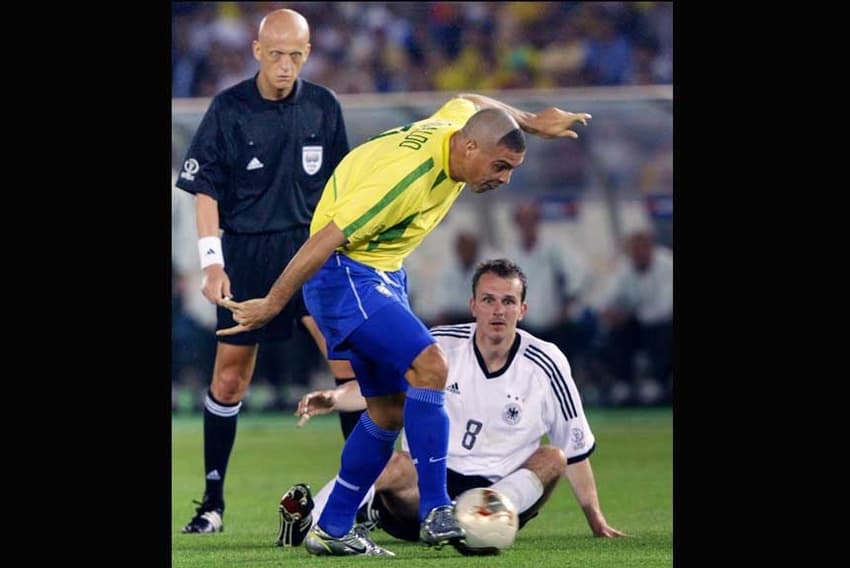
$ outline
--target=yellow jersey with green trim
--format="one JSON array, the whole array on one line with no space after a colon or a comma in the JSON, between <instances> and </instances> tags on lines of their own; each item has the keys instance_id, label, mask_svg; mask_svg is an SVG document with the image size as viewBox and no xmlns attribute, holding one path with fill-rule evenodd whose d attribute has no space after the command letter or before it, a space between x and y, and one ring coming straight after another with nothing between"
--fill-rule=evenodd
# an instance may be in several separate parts
<instances>
[{"instance_id":1,"label":"yellow jersey with green trim","mask_svg":"<svg viewBox=\"0 0 850 568\"><path fill-rule=\"evenodd\" d=\"M477 110L471 101L454 97L428 118L381 133L352 150L339 164L324 189L311 222L310 235L314 234L333 221L344 233L349 242L337 250L356 261L384 271L394 271L400 269L404 260L439 223L460 194L465 184L449 177L449 141L452 134L459 130Z\"/></svg>"}]
</instances>

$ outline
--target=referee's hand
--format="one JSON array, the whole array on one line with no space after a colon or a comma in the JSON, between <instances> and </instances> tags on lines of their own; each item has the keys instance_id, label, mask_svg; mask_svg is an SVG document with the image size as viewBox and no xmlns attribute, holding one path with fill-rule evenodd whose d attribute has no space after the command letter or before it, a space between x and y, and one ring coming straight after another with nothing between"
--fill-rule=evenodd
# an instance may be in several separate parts
<instances>
[{"instance_id":1,"label":"referee's hand","mask_svg":"<svg viewBox=\"0 0 850 568\"><path fill-rule=\"evenodd\" d=\"M238 324L229 328L218 330L216 336L228 336L260 328L273 318L278 313L269 308L266 298L245 300L241 302L236 302L229 298L223 298L217 303L221 306L226 308L232 312L234 321Z\"/></svg>"}]
</instances>

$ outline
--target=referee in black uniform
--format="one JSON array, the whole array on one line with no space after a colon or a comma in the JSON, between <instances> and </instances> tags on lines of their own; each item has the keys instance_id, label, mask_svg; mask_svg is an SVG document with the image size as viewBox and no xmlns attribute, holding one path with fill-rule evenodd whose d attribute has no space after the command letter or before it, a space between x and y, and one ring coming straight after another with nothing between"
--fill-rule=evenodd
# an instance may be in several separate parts
<instances>
[{"instance_id":1,"label":"referee in black uniform","mask_svg":"<svg viewBox=\"0 0 850 568\"><path fill-rule=\"evenodd\" d=\"M350 149L339 101L329 89L297 78L310 53L309 23L296 11L283 9L269 13L261 22L252 49L260 68L256 76L221 92L212 101L190 145L176 186L195 195L201 266L204 272L203 295L214 304L226 297L241 300L264 296L300 246L307 240L313 211L333 170ZM242 399L253 377L259 342L288 340L298 321L303 322L325 355L325 342L299 296L265 327L248 333L218 338L212 382L204 404L205 493L193 519L182 529L186 533L207 533L221 531L224 508L223 483L236 432L237 418ZM339 384L355 376L347 360L329 362ZM230 310L217 307L217 330L235 326ZM347 416L351 429L360 415Z\"/></svg>"}]
</instances>

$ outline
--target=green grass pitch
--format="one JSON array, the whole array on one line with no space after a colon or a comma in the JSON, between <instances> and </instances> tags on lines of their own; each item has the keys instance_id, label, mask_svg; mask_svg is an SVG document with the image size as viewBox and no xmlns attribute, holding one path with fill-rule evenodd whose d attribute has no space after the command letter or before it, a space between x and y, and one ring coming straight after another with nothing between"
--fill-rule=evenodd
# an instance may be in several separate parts
<instances>
[{"instance_id":1,"label":"green grass pitch","mask_svg":"<svg viewBox=\"0 0 850 568\"><path fill-rule=\"evenodd\" d=\"M336 474L342 440L336 415L314 418L304 429L295 428L295 418L288 414L264 415L244 413L239 419L237 439L228 470L225 491L227 508L224 520L225 532L213 535L184 535L179 532L195 511L191 499L200 499L203 490L202 423L200 415L174 417L172 421L172 474L171 555L173 568L344 566L402 565L406 568L468 566L521 568L526 567L593 568L670 567L673 563L673 459L672 414L671 409L607 410L588 408L587 413L597 441L597 451L591 456L603 511L610 524L632 536L622 539L594 539L565 479L540 514L520 532L513 547L496 557L462 557L449 546L439 551L396 540L380 530L373 533L374 541L398 554L396 558L360 558L312 557L302 548L284 549L273 546L278 530L278 502L281 494L295 482L308 482L315 491Z\"/></svg>"}]
</instances>

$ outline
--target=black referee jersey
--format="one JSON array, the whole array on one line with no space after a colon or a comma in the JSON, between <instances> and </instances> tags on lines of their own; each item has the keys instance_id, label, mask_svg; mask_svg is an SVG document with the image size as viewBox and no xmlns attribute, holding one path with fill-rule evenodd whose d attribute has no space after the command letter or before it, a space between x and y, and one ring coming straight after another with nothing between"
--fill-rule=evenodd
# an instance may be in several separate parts
<instances>
[{"instance_id":1,"label":"black referee jersey","mask_svg":"<svg viewBox=\"0 0 850 568\"><path fill-rule=\"evenodd\" d=\"M334 169L350 149L339 101L329 89L299 78L289 96L279 102L262 99L256 84L256 75L215 95L191 142L176 185L187 192L207 194L218 202L220 227L226 232L243 234L276 232L308 227L323 189Z\"/></svg>"}]
</instances>

